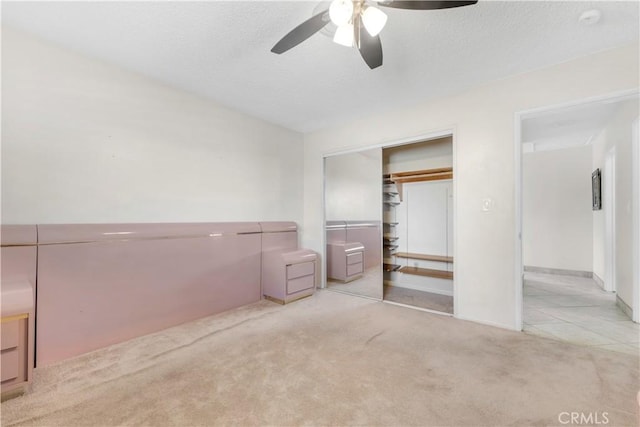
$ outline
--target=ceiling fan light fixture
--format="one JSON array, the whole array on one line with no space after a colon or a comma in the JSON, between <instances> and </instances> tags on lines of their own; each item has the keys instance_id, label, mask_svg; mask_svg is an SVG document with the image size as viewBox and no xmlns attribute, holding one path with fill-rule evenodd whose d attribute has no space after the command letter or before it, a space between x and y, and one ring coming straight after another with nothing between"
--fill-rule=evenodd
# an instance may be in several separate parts
<instances>
[{"instance_id":1,"label":"ceiling fan light fixture","mask_svg":"<svg viewBox=\"0 0 640 427\"><path fill-rule=\"evenodd\" d=\"M330 5L329 11L329 15L332 22L339 27L342 25L346 24L351 20L353 13L354 6L352 0L333 0Z\"/></svg>"},{"instance_id":2,"label":"ceiling fan light fixture","mask_svg":"<svg viewBox=\"0 0 640 427\"><path fill-rule=\"evenodd\" d=\"M387 15L379 9L375 7L369 6L364 11L362 14L362 21L367 32L373 37L377 36L381 32L385 25L387 21Z\"/></svg>"},{"instance_id":3,"label":"ceiling fan light fixture","mask_svg":"<svg viewBox=\"0 0 640 427\"><path fill-rule=\"evenodd\" d=\"M333 40L336 43L348 47L353 47L354 43L354 29L353 24L347 23L346 24L339 26L336 31Z\"/></svg>"}]
</instances>

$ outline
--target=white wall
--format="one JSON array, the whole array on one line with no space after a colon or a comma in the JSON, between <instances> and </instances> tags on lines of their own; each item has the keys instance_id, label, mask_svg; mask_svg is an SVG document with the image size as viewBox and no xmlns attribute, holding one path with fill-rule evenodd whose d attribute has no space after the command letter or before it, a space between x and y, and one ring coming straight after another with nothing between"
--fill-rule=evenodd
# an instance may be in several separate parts
<instances>
[{"instance_id":1,"label":"white wall","mask_svg":"<svg viewBox=\"0 0 640 427\"><path fill-rule=\"evenodd\" d=\"M137 74L53 46L20 32L2 27L2 223L169 222L194 221L302 220L302 178L303 142L302 135L230 110L210 101L166 86Z\"/></svg>"},{"instance_id":2,"label":"white wall","mask_svg":"<svg viewBox=\"0 0 640 427\"><path fill-rule=\"evenodd\" d=\"M382 153L380 149L375 149L362 152L343 154L327 157L325 161L325 198L326 220L347 220L382 221L382 191L381 187L382 177ZM373 182L379 185L369 185Z\"/></svg>"},{"instance_id":3,"label":"white wall","mask_svg":"<svg viewBox=\"0 0 640 427\"><path fill-rule=\"evenodd\" d=\"M452 137L445 137L428 141L389 148L383 150L383 170L385 174L396 172L404 172L417 170L432 169L444 167L452 167L453 163Z\"/></svg>"},{"instance_id":4,"label":"white wall","mask_svg":"<svg viewBox=\"0 0 640 427\"><path fill-rule=\"evenodd\" d=\"M614 146L616 155L615 162L616 175L615 180L615 216L616 228L615 232L616 256L615 269L617 294L629 307L633 307L633 254L632 181L632 123L639 116L638 100L630 100L622 103L601 134L593 142L593 169L604 168L607 152ZM593 212L593 226L594 249L593 253L594 271L601 278L605 279L605 235L604 206L602 210ZM603 173L602 191L604 204L606 186Z\"/></svg>"},{"instance_id":5,"label":"white wall","mask_svg":"<svg viewBox=\"0 0 640 427\"><path fill-rule=\"evenodd\" d=\"M529 153L523 155L523 255L524 265L538 267L593 272L593 221L591 181L592 163L592 146L580 147Z\"/></svg>"},{"instance_id":6,"label":"white wall","mask_svg":"<svg viewBox=\"0 0 640 427\"><path fill-rule=\"evenodd\" d=\"M455 256L456 316L463 318L515 329L521 328L516 322L515 255L515 202L514 113L521 111L639 87L639 45L633 45L584 57L557 65L494 82L454 96L424 103L411 108L373 116L341 126L305 135L305 174L303 244L318 251L322 251L323 239L322 212L322 155L326 152L393 142L414 137L420 141L426 133L454 129L455 215ZM482 210L483 198L492 198L493 204L489 213Z\"/></svg>"}]
</instances>

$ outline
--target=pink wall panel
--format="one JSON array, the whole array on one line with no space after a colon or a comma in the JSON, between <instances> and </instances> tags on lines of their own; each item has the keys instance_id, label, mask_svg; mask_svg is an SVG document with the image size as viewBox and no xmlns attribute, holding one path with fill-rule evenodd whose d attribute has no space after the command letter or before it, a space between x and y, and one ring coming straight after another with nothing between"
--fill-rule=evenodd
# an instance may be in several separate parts
<instances>
[{"instance_id":1,"label":"pink wall panel","mask_svg":"<svg viewBox=\"0 0 640 427\"><path fill-rule=\"evenodd\" d=\"M40 226L41 243L38 262L37 365L41 366L165 328L260 300L260 271L261 235L258 223L219 223L215 224L187 224L181 232L178 224ZM93 240L89 243L50 244L56 241L83 242ZM123 231L132 234L114 234Z\"/></svg>"},{"instance_id":2,"label":"pink wall panel","mask_svg":"<svg viewBox=\"0 0 640 427\"><path fill-rule=\"evenodd\" d=\"M346 228L346 221L326 221L326 243L332 243L345 242L347 241Z\"/></svg>"},{"instance_id":3,"label":"pink wall panel","mask_svg":"<svg viewBox=\"0 0 640 427\"><path fill-rule=\"evenodd\" d=\"M36 225L1 225L0 238L2 246L13 245L33 245L37 243L37 230Z\"/></svg>"},{"instance_id":4,"label":"pink wall panel","mask_svg":"<svg viewBox=\"0 0 640 427\"><path fill-rule=\"evenodd\" d=\"M1 262L0 267L2 282L13 280L28 280L31 285L35 287L36 277L37 229L35 225L2 225L0 229L0 239L2 247L0 257Z\"/></svg>"},{"instance_id":5,"label":"pink wall panel","mask_svg":"<svg viewBox=\"0 0 640 427\"><path fill-rule=\"evenodd\" d=\"M34 244L33 246L2 247L0 255L1 263L1 280L4 284L8 281L12 281L27 280L35 289L36 277L36 266L37 248Z\"/></svg>"},{"instance_id":6,"label":"pink wall panel","mask_svg":"<svg viewBox=\"0 0 640 427\"><path fill-rule=\"evenodd\" d=\"M298 246L297 237L297 225L293 222L270 222L266 223L260 223L263 234L262 235L262 251L275 251L296 250Z\"/></svg>"}]
</instances>

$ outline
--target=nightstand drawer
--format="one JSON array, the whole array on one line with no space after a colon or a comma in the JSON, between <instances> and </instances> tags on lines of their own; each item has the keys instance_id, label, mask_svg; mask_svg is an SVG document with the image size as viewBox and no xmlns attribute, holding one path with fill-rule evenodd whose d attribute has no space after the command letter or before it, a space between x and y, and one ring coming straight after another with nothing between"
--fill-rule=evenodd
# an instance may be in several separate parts
<instances>
[{"instance_id":1,"label":"nightstand drawer","mask_svg":"<svg viewBox=\"0 0 640 427\"><path fill-rule=\"evenodd\" d=\"M348 254L347 257L347 264L352 265L350 264L362 263L363 259L363 254L362 252L358 252L356 253Z\"/></svg>"},{"instance_id":2,"label":"nightstand drawer","mask_svg":"<svg viewBox=\"0 0 640 427\"><path fill-rule=\"evenodd\" d=\"M17 378L21 374L20 369L20 365L19 361L20 355L18 348L12 348L14 349L6 350L2 351L0 358L1 370L1 382L3 382Z\"/></svg>"},{"instance_id":3,"label":"nightstand drawer","mask_svg":"<svg viewBox=\"0 0 640 427\"><path fill-rule=\"evenodd\" d=\"M351 276L362 273L363 271L363 265L362 263L358 263L356 264L351 264L347 266L347 276Z\"/></svg>"},{"instance_id":4,"label":"nightstand drawer","mask_svg":"<svg viewBox=\"0 0 640 427\"><path fill-rule=\"evenodd\" d=\"M1 324L1 350L4 350L16 347L19 345L19 324L20 320L14 320Z\"/></svg>"},{"instance_id":5,"label":"nightstand drawer","mask_svg":"<svg viewBox=\"0 0 640 427\"><path fill-rule=\"evenodd\" d=\"M303 262L305 263L300 263L287 266L287 279L294 279L300 277L314 274L315 270L315 262Z\"/></svg>"},{"instance_id":6,"label":"nightstand drawer","mask_svg":"<svg viewBox=\"0 0 640 427\"><path fill-rule=\"evenodd\" d=\"M287 281L287 294L291 294L294 293L313 288L315 285L314 275L312 274L310 275L293 279Z\"/></svg>"}]
</instances>

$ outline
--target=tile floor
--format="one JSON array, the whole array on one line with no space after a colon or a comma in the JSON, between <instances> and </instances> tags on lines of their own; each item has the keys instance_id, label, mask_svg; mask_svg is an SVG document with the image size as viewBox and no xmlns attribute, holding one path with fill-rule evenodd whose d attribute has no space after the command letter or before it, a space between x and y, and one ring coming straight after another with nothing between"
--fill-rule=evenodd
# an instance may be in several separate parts
<instances>
[{"instance_id":1,"label":"tile floor","mask_svg":"<svg viewBox=\"0 0 640 427\"><path fill-rule=\"evenodd\" d=\"M603 291L593 279L577 277L526 272L524 278L524 332L553 339L570 342L579 345L594 346L614 351L638 355L640 343L640 325L633 322L617 307L615 294Z\"/></svg>"}]
</instances>

